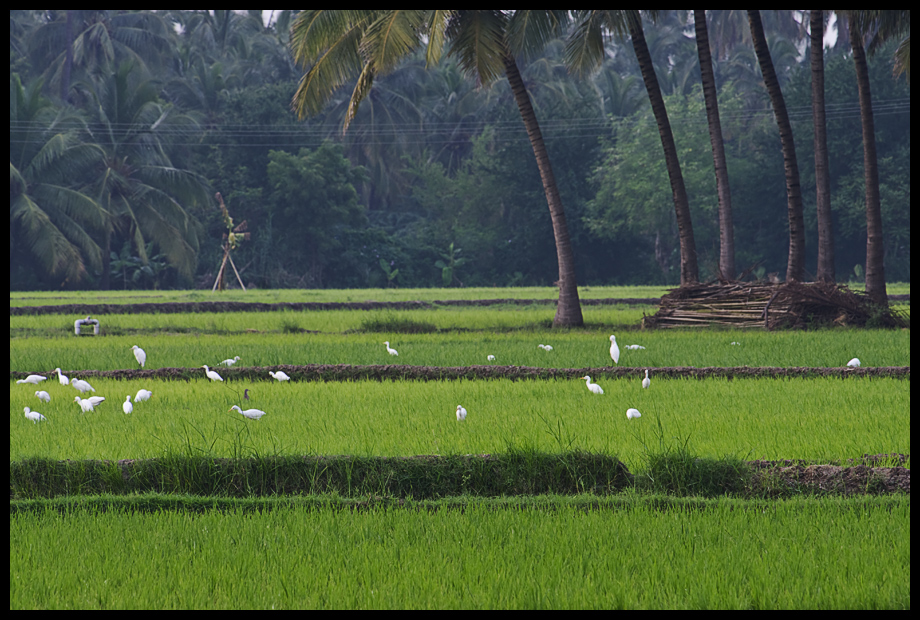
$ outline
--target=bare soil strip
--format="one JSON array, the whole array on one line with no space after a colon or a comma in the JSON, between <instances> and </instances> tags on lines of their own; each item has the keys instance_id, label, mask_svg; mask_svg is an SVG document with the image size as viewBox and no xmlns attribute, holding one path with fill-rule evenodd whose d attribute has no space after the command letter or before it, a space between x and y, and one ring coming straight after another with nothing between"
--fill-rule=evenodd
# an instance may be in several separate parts
<instances>
[{"instance_id":1,"label":"bare soil strip","mask_svg":"<svg viewBox=\"0 0 920 620\"><path fill-rule=\"evenodd\" d=\"M625 368L603 367L568 369L515 366L487 366L441 367L401 365L286 365L221 369L222 378L229 381L274 381L267 373L282 370L294 381L420 380L533 379L580 379L586 375L608 379L641 379L645 368ZM910 366L855 368L798 367L663 367L650 369L656 378L717 378L736 379L770 377L775 378L815 378L819 377L848 378L887 377L910 380ZM122 380L146 379L185 380L203 376L202 368L161 368L157 369L127 369L106 371L90 370L64 370L72 378L112 378ZM54 374L47 372L10 371L10 380L20 380L31 374L40 374L52 379Z\"/></svg>"}]
</instances>

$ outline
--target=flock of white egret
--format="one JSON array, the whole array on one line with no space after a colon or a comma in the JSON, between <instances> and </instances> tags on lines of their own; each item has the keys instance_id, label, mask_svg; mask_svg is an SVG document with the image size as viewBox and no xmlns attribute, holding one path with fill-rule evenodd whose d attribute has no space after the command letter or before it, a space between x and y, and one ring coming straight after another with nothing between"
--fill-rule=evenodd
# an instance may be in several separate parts
<instances>
[{"instance_id":1,"label":"flock of white egret","mask_svg":"<svg viewBox=\"0 0 920 620\"><path fill-rule=\"evenodd\" d=\"M87 392L96 392L87 381L79 379L70 380L58 367L52 373L57 373L61 386L70 386L78 390L81 394L73 399L83 413L90 412L107 399L100 396L80 397ZM227 411L237 411L246 418L257 420L267 413L255 408L243 410L235 404ZM615 335L610 335L610 356L613 362L618 365L620 357L620 351ZM147 358L146 352L135 344L131 349L138 364L143 368ZM46 420L46 416L25 406L25 417L35 423ZM582 377L586 382L587 389L593 394L604 395L604 390L599 384L591 382L591 376ZM44 376L31 374L24 379L15 381L19 384L29 384L36 385L48 378ZM134 403L146 401L152 396L152 392L141 388L134 397ZM223 378L215 371L203 364L207 378L212 381L223 382ZM282 371L268 371L269 376L280 382L289 381L290 377ZM47 403L51 401L51 396L47 391L37 390L34 395L43 402ZM131 414L134 408L129 394L122 406L124 414ZM459 404L456 410L457 421L464 421L467 416L467 410ZM628 408L627 419L641 418L641 413L635 408ZM219 362L225 366L230 367L240 360L240 355ZM644 378L641 383L643 389L648 389L650 385L649 370L646 369ZM859 368L861 364L860 360L854 357L845 365L850 368ZM383 341L388 353L393 356L398 356L398 350L391 348L389 341ZM644 346L634 344L623 346L627 350L645 350ZM540 343L537 347L548 352L553 350L553 346ZM488 355L487 360L491 362L496 360L494 355ZM249 401L248 388L243 397ZM737 341L730 345L740 345Z\"/></svg>"}]
</instances>

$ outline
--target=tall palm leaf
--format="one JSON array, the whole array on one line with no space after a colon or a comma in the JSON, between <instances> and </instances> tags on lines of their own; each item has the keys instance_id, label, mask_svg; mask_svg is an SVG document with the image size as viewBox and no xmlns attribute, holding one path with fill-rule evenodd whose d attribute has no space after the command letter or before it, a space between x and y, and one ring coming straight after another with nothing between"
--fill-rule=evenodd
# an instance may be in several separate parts
<instances>
[{"instance_id":1,"label":"tall palm leaf","mask_svg":"<svg viewBox=\"0 0 920 620\"><path fill-rule=\"evenodd\" d=\"M144 77L141 69L129 62L121 65L115 73L92 82L82 81L77 87L92 113L92 122L89 127L90 134L105 153L104 162L93 181L98 200L108 214L105 233L103 287L108 285L108 263L112 238L117 233L131 240L143 263L147 263L146 246L151 240L157 244L168 261L184 279L190 279L196 265L198 244L196 224L189 211L192 206L206 204L210 193L205 180L196 173L173 166L169 151L171 141L197 129L197 122L159 101L156 85Z\"/></svg>"},{"instance_id":2,"label":"tall palm leaf","mask_svg":"<svg viewBox=\"0 0 920 620\"><path fill-rule=\"evenodd\" d=\"M787 196L787 207L789 226L789 251L786 277L786 281L801 281L804 276L805 243L803 210L800 181L792 129L782 93L767 43L759 11L753 10L748 12L753 44L778 125L783 154Z\"/></svg>"},{"instance_id":3,"label":"tall palm leaf","mask_svg":"<svg viewBox=\"0 0 920 620\"><path fill-rule=\"evenodd\" d=\"M87 264L98 269L102 265L101 250L91 234L104 226L104 214L97 202L74 184L74 179L83 179L101 158L101 150L93 145L80 143L75 137L72 129L78 122L65 111L55 109L51 102L40 95L42 84L38 79L25 89L15 73L10 80L10 239L11 267L15 253L25 249L47 274L74 283L85 277Z\"/></svg>"}]
</instances>

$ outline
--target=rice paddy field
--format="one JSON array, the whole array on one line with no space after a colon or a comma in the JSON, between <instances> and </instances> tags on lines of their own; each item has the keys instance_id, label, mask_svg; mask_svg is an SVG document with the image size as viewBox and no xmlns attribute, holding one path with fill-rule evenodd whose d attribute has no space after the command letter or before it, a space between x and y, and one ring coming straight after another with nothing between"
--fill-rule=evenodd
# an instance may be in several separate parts
<instances>
[{"instance_id":1,"label":"rice paddy field","mask_svg":"<svg viewBox=\"0 0 920 620\"><path fill-rule=\"evenodd\" d=\"M101 336L74 337L72 315L10 316L10 370L51 377L38 385L10 383L10 609L75 608L910 608L910 493L849 495L784 491L768 496L737 492L672 495L638 484L619 490L543 496L447 496L428 501L372 495L268 496L227 491L214 496L50 494L16 497L12 472L31 462L137 462L189 458L263 460L309 456L465 458L469 455L593 455L618 459L639 481L657 476L656 458L680 453L687 462L779 460L842 464L875 454L910 455L910 330L726 331L640 331L636 325L654 306L585 306L585 329L551 330L553 305L446 307L404 310L103 315ZM602 370L592 378L605 392L593 395L579 378L274 382L268 367L311 364L396 365L436 368L481 366ZM232 293L235 301L333 301L551 298L555 289L415 290ZM174 378L141 378L128 373L88 378L104 403L84 415L73 399L79 393L49 372L137 370L131 346L147 351L146 369L178 368ZM147 291L77 300L68 294L11 294L11 306L213 300L209 293ZM656 376L656 367L813 367L816 375L797 378L670 378ZM820 376L819 369L843 367L854 356L866 367L908 367L907 377ZM663 289L606 288L582 290L582 298L642 298L662 295ZM616 332L626 376L606 375L610 334ZM126 416L120 404L143 387L154 394ZM234 405L266 411L260 420L249 420L230 409ZM205 364L225 374L225 382L211 382L204 375ZM22 415L27 406L48 418L34 425ZM234 355L242 358L232 371L218 365ZM469 410L463 423L454 417L457 404ZM647 391L640 386L646 368L653 382ZM47 390L51 402L40 402L34 391ZM641 410L642 418L627 420L628 408ZM384 340L400 352L389 356Z\"/></svg>"}]
</instances>

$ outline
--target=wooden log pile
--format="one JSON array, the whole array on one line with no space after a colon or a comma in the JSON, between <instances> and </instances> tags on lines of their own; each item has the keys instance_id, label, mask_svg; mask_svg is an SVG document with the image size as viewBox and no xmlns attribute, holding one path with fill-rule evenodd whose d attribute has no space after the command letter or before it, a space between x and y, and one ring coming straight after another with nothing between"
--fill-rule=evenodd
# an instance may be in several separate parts
<instances>
[{"instance_id":1,"label":"wooden log pile","mask_svg":"<svg viewBox=\"0 0 920 620\"><path fill-rule=\"evenodd\" d=\"M720 282L686 286L674 289L662 298L659 310L655 315L643 317L643 327L658 328L723 326L729 328L791 329L826 326L909 327L909 320L886 308L877 307L865 293L851 290L843 285L795 282L782 284L740 282Z\"/></svg>"}]
</instances>

